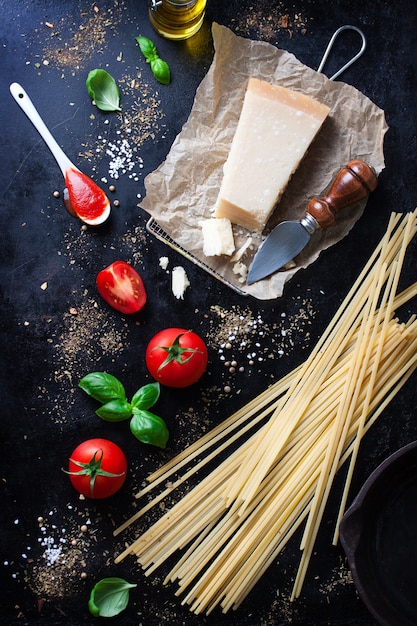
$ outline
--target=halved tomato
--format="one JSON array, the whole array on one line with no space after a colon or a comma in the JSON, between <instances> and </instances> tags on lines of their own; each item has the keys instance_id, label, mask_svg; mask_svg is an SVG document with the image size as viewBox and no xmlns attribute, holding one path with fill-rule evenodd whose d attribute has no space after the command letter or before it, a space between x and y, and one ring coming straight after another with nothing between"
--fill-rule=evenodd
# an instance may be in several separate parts
<instances>
[{"instance_id":1,"label":"halved tomato","mask_svg":"<svg viewBox=\"0 0 417 626\"><path fill-rule=\"evenodd\" d=\"M132 314L137 312L145 305L147 297L143 282L137 271L129 264L124 261L119 260L114 262L106 268L99 272L96 279L97 288L100 294L107 303L115 309L125 314Z\"/></svg>"}]
</instances>

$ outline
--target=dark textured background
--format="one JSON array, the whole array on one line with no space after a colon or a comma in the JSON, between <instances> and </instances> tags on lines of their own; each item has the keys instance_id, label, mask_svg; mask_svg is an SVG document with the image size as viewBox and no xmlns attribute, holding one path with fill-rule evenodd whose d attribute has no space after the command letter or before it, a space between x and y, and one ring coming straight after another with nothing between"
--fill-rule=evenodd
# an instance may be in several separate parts
<instances>
[{"instance_id":1,"label":"dark textured background","mask_svg":"<svg viewBox=\"0 0 417 626\"><path fill-rule=\"evenodd\" d=\"M163 571L147 580L130 557L116 567L112 563L124 540L112 538L112 530L134 511L133 496L147 474L175 453L305 359L383 233L391 211L407 212L416 206L417 148L417 5L409 0L361 2L357 0L266 2L208 0L206 20L200 32L188 42L176 43L158 38L149 25L145 0L82 2L1 0L0 44L1 204L1 490L1 581L0 620L2 624L94 624L86 606L91 586L100 578L116 574L138 584L127 609L113 624L179 625L367 625L374 623L348 578L342 547L330 547L341 482L335 484L300 601L287 603L299 556L297 535L236 613L223 616L216 610L210 617L195 617L174 598L174 589L162 587ZM214 20L243 36L262 39L294 53L304 64L317 68L332 33L343 24L361 27L369 42L365 55L341 77L384 109L389 127L385 142L386 168L364 214L347 239L323 253L315 264L295 277L280 300L265 302L242 298L145 232L146 216L138 207L137 193L144 193L143 177L161 163L190 112L196 88L210 66L213 53L209 24ZM124 175L114 184L120 205L105 228L84 233L51 194L63 187L59 170L39 135L8 93L11 81L22 83L64 151L83 171L99 181L106 174L107 156L94 154L104 119L91 105L84 85L88 70L104 66L118 81L141 74L162 115L158 130L137 149L144 162L137 182ZM145 346L156 331L171 324L190 327L209 339L210 361L208 371L198 385L186 391L163 390L157 411L168 421L172 436L166 453L148 448L133 439L125 425L102 423L93 413L97 405L76 388L80 377L92 370L107 370L122 379L130 395L149 379L143 359ZM76 444L95 435L111 438L125 449L131 471L123 491L110 500L96 503L79 500L61 469ZM374 468L393 451L417 438L415 377L411 379L363 441L352 485L351 499ZM94 284L96 273L118 257L135 263L148 289L148 305L140 315L128 319L107 307L97 295ZM224 320L215 311L262 318L258 325L260 348L269 357L231 379L220 360L217 343ZM53 571L42 562L42 531L37 518L44 518L45 536L78 538L79 559ZM161 57L171 65L173 83L167 88L155 84L133 40L139 34L155 39ZM311 313L308 327L293 331L294 346L279 359L273 346L279 337L282 312L290 323L308 303ZM182 302L173 299L167 275L158 267L159 256L167 254L171 266L183 264L192 283ZM74 45L76 33L95 16L100 18L96 42L87 41L88 29L79 44L78 65L55 62L59 48ZM358 44L358 39L347 32L324 71L330 76ZM415 280L416 247L412 245L405 264L404 285ZM116 138L117 124L110 114L109 137ZM291 29L281 27L280 16L289 14ZM129 111L133 97L124 96L123 109ZM223 385L231 383L231 394L222 394ZM87 536L78 529L89 520ZM240 363L247 357L235 349ZM416 310L413 301L404 315Z\"/></svg>"}]
</instances>

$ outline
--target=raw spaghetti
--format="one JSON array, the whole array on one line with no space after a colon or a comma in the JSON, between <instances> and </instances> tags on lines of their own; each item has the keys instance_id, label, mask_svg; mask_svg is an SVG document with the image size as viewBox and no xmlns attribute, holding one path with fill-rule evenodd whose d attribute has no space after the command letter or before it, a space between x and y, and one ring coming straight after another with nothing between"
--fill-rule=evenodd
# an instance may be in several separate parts
<instances>
[{"instance_id":1,"label":"raw spaghetti","mask_svg":"<svg viewBox=\"0 0 417 626\"><path fill-rule=\"evenodd\" d=\"M417 365L417 322L414 315L404 324L395 319L395 310L417 294L417 282L398 295L398 283L407 247L417 231L417 211L404 215L392 214L384 236L308 359L299 367L269 388L148 478L149 484L136 497L141 497L174 475L175 481L115 531L116 536L173 490L234 445L227 457L122 553L116 558L117 562L134 553L148 576L179 550L185 551L164 581L178 581L177 595L183 595L182 604L187 604L195 614L208 613L219 605L224 613L237 608L301 525L305 522L300 548L302 556L294 583L292 600L300 595L308 566L335 474L344 462L351 458L334 535L336 543L338 525L343 514L360 440L409 378Z\"/></svg>"}]
</instances>

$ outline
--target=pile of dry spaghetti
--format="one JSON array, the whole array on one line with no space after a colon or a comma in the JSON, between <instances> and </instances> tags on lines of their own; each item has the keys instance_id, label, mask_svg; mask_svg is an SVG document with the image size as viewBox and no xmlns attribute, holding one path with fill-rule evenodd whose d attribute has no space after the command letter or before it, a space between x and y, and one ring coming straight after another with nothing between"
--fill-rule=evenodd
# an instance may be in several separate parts
<instances>
[{"instance_id":1,"label":"pile of dry spaghetti","mask_svg":"<svg viewBox=\"0 0 417 626\"><path fill-rule=\"evenodd\" d=\"M417 365L417 323L414 315L404 324L395 319L395 310L417 294L417 283L398 294L399 278L407 247L417 230L416 211L405 215L392 214L386 233L308 359L300 366L264 392L148 478L150 484L137 495L142 496L162 483L173 479L173 483L114 532L119 533L191 476L234 444L224 460L121 554L115 559L120 562L127 554L134 553L148 575L179 550L184 551L164 582L178 580L177 595L184 594L183 601L194 613L210 612L219 604L224 612L237 608L298 528L305 523L301 544L302 555L292 594L293 599L299 596L334 477L339 467L349 459L349 465L334 536L336 543L339 523L344 512L350 483L361 439L409 377Z\"/></svg>"}]
</instances>

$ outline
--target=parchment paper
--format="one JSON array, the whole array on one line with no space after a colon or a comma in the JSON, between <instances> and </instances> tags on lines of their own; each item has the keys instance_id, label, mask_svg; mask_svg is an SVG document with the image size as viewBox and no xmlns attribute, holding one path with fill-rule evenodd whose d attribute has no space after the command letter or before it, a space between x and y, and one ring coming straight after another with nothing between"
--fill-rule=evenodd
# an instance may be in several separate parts
<instances>
[{"instance_id":1,"label":"parchment paper","mask_svg":"<svg viewBox=\"0 0 417 626\"><path fill-rule=\"evenodd\" d=\"M323 197L338 171L352 159L363 159L379 174L384 167L383 140L387 129L384 112L356 89L342 82L335 82L299 62L295 56L268 43L250 40L235 35L227 28L214 23L212 29L215 52L211 67L198 87L190 116L175 140L165 161L145 179L146 195L141 205L179 245L245 293L264 300L282 296L284 284L301 268L307 266L317 258L320 252L345 237L364 211L366 200L358 203L339 216L337 225L325 231L316 232L306 248L297 258L296 266L287 271L279 271L271 277L249 286L241 282L233 270L234 263L227 257L204 257L200 222L212 216L223 174L223 166L226 160L239 118L248 79L252 76L302 92L328 105L331 112L289 184L271 219L263 236L255 235L249 250L242 260L248 267L263 237L271 227L284 219L300 219L304 214L309 200L313 197ZM234 225L236 249L240 247L254 234Z\"/></svg>"}]
</instances>

